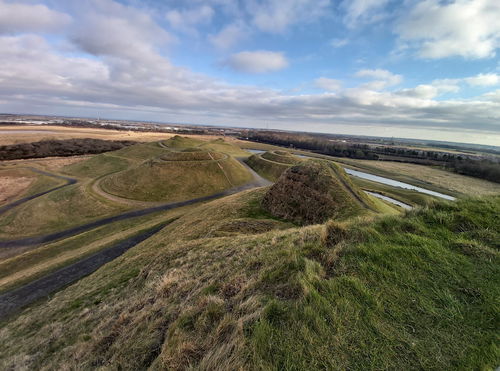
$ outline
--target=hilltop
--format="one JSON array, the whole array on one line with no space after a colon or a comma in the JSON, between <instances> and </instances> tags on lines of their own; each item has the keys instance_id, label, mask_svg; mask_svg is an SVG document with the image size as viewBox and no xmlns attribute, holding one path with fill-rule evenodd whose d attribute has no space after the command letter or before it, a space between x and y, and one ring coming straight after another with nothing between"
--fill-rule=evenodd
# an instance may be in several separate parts
<instances>
[{"instance_id":1,"label":"hilltop","mask_svg":"<svg viewBox=\"0 0 500 371\"><path fill-rule=\"evenodd\" d=\"M276 151L268 151L262 154L255 154L251 156L246 160L247 164L260 174L271 181L276 181L284 171L292 165L300 163L302 159L286 151L274 150Z\"/></svg>"},{"instance_id":2,"label":"hilltop","mask_svg":"<svg viewBox=\"0 0 500 371\"><path fill-rule=\"evenodd\" d=\"M346 173L337 165L331 162L323 160L311 160L288 168L266 194L262 202L263 208L275 216L290 220L299 224L314 224L326 222L329 218L342 219L358 215L365 210L375 210L375 206L368 196L350 181Z\"/></svg>"}]
</instances>

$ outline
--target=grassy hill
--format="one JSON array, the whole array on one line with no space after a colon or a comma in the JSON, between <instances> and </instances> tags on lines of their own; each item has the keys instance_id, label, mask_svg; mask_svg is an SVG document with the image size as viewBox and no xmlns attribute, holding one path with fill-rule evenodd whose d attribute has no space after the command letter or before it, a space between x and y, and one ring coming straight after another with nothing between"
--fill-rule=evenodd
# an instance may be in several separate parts
<instances>
[{"instance_id":1,"label":"grassy hill","mask_svg":"<svg viewBox=\"0 0 500 371\"><path fill-rule=\"evenodd\" d=\"M355 216L368 211L377 211L376 206L368 196L351 182L344 170L332 162L321 160L310 160L291 167L287 169L265 195L262 206L273 215L287 219L303 225L322 223L331 218L338 220Z\"/></svg>"},{"instance_id":2,"label":"grassy hill","mask_svg":"<svg viewBox=\"0 0 500 371\"><path fill-rule=\"evenodd\" d=\"M274 182L279 178L282 173L292 165L300 163L302 159L287 152L277 150L279 151L269 151L262 154L255 154L249 157L246 161L247 164L258 173L267 179Z\"/></svg>"},{"instance_id":3,"label":"grassy hill","mask_svg":"<svg viewBox=\"0 0 500 371\"><path fill-rule=\"evenodd\" d=\"M283 369L287 370L320 369L494 369L500 362L497 326L499 316L498 299L500 295L499 230L500 197L461 200L455 203L436 203L430 207L416 210L404 216L355 219L344 223L329 222L323 225L299 227L272 218L259 207L265 190L256 189L211 202L192 209L160 232L86 278L1 325L0 335L3 340L0 355L2 368L67 368L186 369ZM267 226L257 231L248 228L253 222ZM242 228L225 233L238 219Z\"/></svg>"},{"instance_id":4,"label":"grassy hill","mask_svg":"<svg viewBox=\"0 0 500 371\"><path fill-rule=\"evenodd\" d=\"M157 159L144 162L107 177L100 184L101 188L108 193L125 198L144 201L173 201L184 200L211 194L236 186L241 185L251 180L251 174L236 160L224 154L206 151L201 152L181 152L167 153Z\"/></svg>"}]
</instances>

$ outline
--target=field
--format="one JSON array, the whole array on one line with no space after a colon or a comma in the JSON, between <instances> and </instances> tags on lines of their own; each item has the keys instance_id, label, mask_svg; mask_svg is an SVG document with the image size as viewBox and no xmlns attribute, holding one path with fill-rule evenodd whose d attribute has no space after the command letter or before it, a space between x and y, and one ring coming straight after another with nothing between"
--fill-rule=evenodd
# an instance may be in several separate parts
<instances>
[{"instance_id":1,"label":"field","mask_svg":"<svg viewBox=\"0 0 500 371\"><path fill-rule=\"evenodd\" d=\"M235 139L132 133L140 143L120 150L89 156L8 161L0 163L0 349L0 369L173 369L229 370L420 369L493 369L500 364L498 330L500 286L499 243L500 189L495 184L419 165L342 159L321 156L330 161L312 161L292 155L308 153L252 143L247 147ZM345 175L342 165L459 196L456 201L442 201L428 195ZM21 305L8 310L16 293L77 267L82 270L76 280L61 281L53 291L34 300L17 297ZM128 133L93 129L56 128L64 138L89 136L119 139ZM95 263L119 244L131 241L149 231L154 231L135 242L111 261L99 264L95 271L81 268L82 262ZM304 221L293 217L294 213L323 210L332 211L326 219ZM373 191L414 206L411 212L362 192ZM242 147L269 151L252 155ZM285 214L275 211L285 204ZM262 177L277 182L271 186ZM322 191L333 192L328 199Z\"/></svg>"}]
</instances>

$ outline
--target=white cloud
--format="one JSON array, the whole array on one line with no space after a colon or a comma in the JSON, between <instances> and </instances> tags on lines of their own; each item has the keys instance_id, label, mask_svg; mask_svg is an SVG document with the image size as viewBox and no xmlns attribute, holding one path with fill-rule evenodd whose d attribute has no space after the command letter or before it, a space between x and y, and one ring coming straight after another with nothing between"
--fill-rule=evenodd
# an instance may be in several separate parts
<instances>
[{"instance_id":1,"label":"white cloud","mask_svg":"<svg viewBox=\"0 0 500 371\"><path fill-rule=\"evenodd\" d=\"M368 89L375 90L379 90L400 84L403 80L402 76L398 74L394 74L389 71L381 69L364 69L357 72L356 75L357 77L366 78L370 78L374 80L363 85L363 87Z\"/></svg>"},{"instance_id":2,"label":"white cloud","mask_svg":"<svg viewBox=\"0 0 500 371\"><path fill-rule=\"evenodd\" d=\"M356 76L370 82L355 89L341 89L337 79L320 78L315 81L316 85L336 93L307 94L299 95L273 89L236 85L202 75L172 64L169 59L158 51L158 47L172 40L171 36L160 28L148 11L124 6L109 0L94 0L94 9L74 18L75 26L71 35L77 47L93 56L71 53L80 57L72 57L56 49L58 44L49 43L44 37L27 34L0 37L0 111L113 117L236 125L245 126L257 126L264 121L271 123L272 127L287 129L333 131L343 127L348 132L398 135L405 130L423 131L430 130L451 133L460 139L457 133L470 131L473 122L477 137L500 138L500 96L498 90L471 99L433 100L444 92L454 92L467 85L492 86L496 79L489 73L458 79L443 79L397 91L373 91L401 83L402 77L385 70L360 70ZM285 68L288 64L284 53L259 51L238 53L229 58L228 65L245 72L262 73Z\"/></svg>"},{"instance_id":3,"label":"white cloud","mask_svg":"<svg viewBox=\"0 0 500 371\"><path fill-rule=\"evenodd\" d=\"M349 42L350 41L346 38L342 39L336 38L337 39L333 39L330 43L331 46L335 48L339 48L344 46L348 44Z\"/></svg>"},{"instance_id":4,"label":"white cloud","mask_svg":"<svg viewBox=\"0 0 500 371\"><path fill-rule=\"evenodd\" d=\"M342 87L342 82L338 80L329 78L322 77L318 78L314 81L314 82L317 87L327 91L335 92L340 90Z\"/></svg>"},{"instance_id":5,"label":"white cloud","mask_svg":"<svg viewBox=\"0 0 500 371\"><path fill-rule=\"evenodd\" d=\"M359 23L372 23L380 19L385 16L383 10L389 1L390 0L344 0L340 6L345 10L344 23L349 27L353 28Z\"/></svg>"},{"instance_id":6,"label":"white cloud","mask_svg":"<svg viewBox=\"0 0 500 371\"><path fill-rule=\"evenodd\" d=\"M137 9L119 4L110 0L102 0L94 3L94 8L83 9L84 15L77 26L73 30L71 38L75 44L86 52L98 56L105 56L137 61L158 61L158 56L154 47L172 42L176 39L154 22L150 15Z\"/></svg>"},{"instance_id":7,"label":"white cloud","mask_svg":"<svg viewBox=\"0 0 500 371\"><path fill-rule=\"evenodd\" d=\"M500 75L494 73L491 73L487 74L479 74L475 76L467 78L465 80L469 85L474 86L492 86L499 85L500 83Z\"/></svg>"},{"instance_id":8,"label":"white cloud","mask_svg":"<svg viewBox=\"0 0 500 371\"><path fill-rule=\"evenodd\" d=\"M226 26L216 34L209 35L208 39L210 43L219 49L229 49L241 41L247 38L249 33L248 29L243 22L236 22L230 24Z\"/></svg>"},{"instance_id":9,"label":"white cloud","mask_svg":"<svg viewBox=\"0 0 500 371\"><path fill-rule=\"evenodd\" d=\"M245 4L247 5L248 11L252 18L252 23L261 31L273 33L283 33L292 25L299 23L306 23L315 21L315 20L328 14L330 5L330 0L248 0Z\"/></svg>"},{"instance_id":10,"label":"white cloud","mask_svg":"<svg viewBox=\"0 0 500 371\"><path fill-rule=\"evenodd\" d=\"M70 23L71 19L69 15L52 10L44 5L35 5L8 3L0 0L0 34L18 33L27 32L58 32Z\"/></svg>"},{"instance_id":11,"label":"white cloud","mask_svg":"<svg viewBox=\"0 0 500 371\"><path fill-rule=\"evenodd\" d=\"M425 84L420 84L422 85L419 85L414 88L408 89L404 89L396 93L399 95L423 99L432 99L436 97L439 93L438 89L434 86Z\"/></svg>"},{"instance_id":12,"label":"white cloud","mask_svg":"<svg viewBox=\"0 0 500 371\"><path fill-rule=\"evenodd\" d=\"M194 26L202 24L208 24L211 22L214 15L214 11L209 5L203 5L198 7L189 9L181 10L171 10L166 13L165 16L171 27L178 30L186 32L195 32Z\"/></svg>"},{"instance_id":13,"label":"white cloud","mask_svg":"<svg viewBox=\"0 0 500 371\"><path fill-rule=\"evenodd\" d=\"M494 56L496 50L500 45L500 2L496 0L457 0L453 2L441 2L437 0L425 0L416 4L406 17L401 20L396 30L402 40L412 43L418 49L418 53L421 57L434 59L455 56L459 56L467 58L484 58Z\"/></svg>"},{"instance_id":14,"label":"white cloud","mask_svg":"<svg viewBox=\"0 0 500 371\"><path fill-rule=\"evenodd\" d=\"M232 55L225 63L233 69L241 72L252 73L265 73L280 70L285 68L288 66L288 62L283 53L270 51L258 50L260 51L245 51L238 53Z\"/></svg>"}]
</instances>

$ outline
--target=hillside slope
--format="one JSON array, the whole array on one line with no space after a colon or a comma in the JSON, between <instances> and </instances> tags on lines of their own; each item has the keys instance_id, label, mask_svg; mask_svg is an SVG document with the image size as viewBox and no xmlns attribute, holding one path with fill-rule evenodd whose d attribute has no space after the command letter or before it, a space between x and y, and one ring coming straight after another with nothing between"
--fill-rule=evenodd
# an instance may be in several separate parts
<instances>
[{"instance_id":1,"label":"hillside slope","mask_svg":"<svg viewBox=\"0 0 500 371\"><path fill-rule=\"evenodd\" d=\"M267 179L274 182L280 177L283 172L291 166L299 163L303 160L285 151L269 151L262 154L255 154L249 157L246 162L250 167Z\"/></svg>"},{"instance_id":2,"label":"hillside slope","mask_svg":"<svg viewBox=\"0 0 500 371\"><path fill-rule=\"evenodd\" d=\"M177 152L167 153L158 158L141 163L126 170L109 176L102 180L100 184L101 188L108 193L125 198L144 201L178 201L213 194L232 187L244 184L252 179L251 174L238 161L233 158L221 153L206 151L197 151L195 152Z\"/></svg>"},{"instance_id":3,"label":"hillside slope","mask_svg":"<svg viewBox=\"0 0 500 371\"><path fill-rule=\"evenodd\" d=\"M365 193L352 183L344 170L332 162L321 160L309 160L288 168L279 178L266 194L262 203L263 207L275 216L284 218L303 225L322 223L330 218L341 219L358 215L367 210L377 211L375 206Z\"/></svg>"},{"instance_id":4,"label":"hillside slope","mask_svg":"<svg viewBox=\"0 0 500 371\"><path fill-rule=\"evenodd\" d=\"M455 203L437 203L428 208L416 210L402 217L385 217L298 228L271 217L258 207L265 190L256 189L211 202L189 212L154 236L89 276L1 325L0 365L2 369L42 368L51 369L69 368L176 369L198 368L206 370L263 369L308 370L333 369L493 369L500 363L497 328L499 316L500 278L499 249L500 233L500 197L461 200ZM256 231L245 227L239 230L231 224L236 219L246 226L259 223L267 227Z\"/></svg>"}]
</instances>

